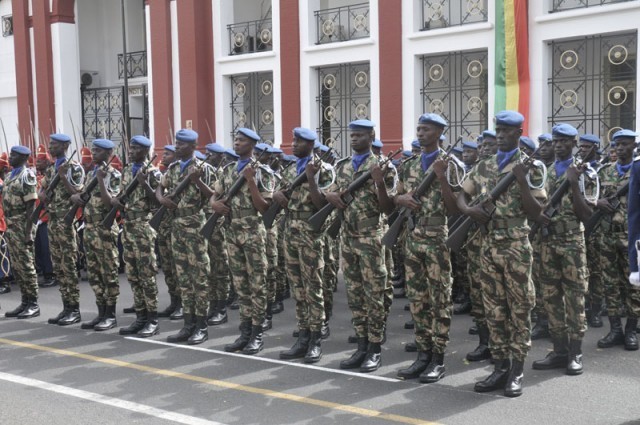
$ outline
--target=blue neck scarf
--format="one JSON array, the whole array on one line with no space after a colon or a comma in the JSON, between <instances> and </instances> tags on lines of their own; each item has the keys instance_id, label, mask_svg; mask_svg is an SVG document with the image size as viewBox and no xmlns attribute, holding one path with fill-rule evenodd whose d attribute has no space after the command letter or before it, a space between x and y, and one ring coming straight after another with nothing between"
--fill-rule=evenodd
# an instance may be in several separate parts
<instances>
[{"instance_id":1,"label":"blue neck scarf","mask_svg":"<svg viewBox=\"0 0 640 425\"><path fill-rule=\"evenodd\" d=\"M21 172L24 168L24 166L20 166L22 167L15 168L11 171L10 178L12 179Z\"/></svg>"},{"instance_id":2,"label":"blue neck scarf","mask_svg":"<svg viewBox=\"0 0 640 425\"><path fill-rule=\"evenodd\" d=\"M144 163L133 163L132 168L132 175L135 177L140 169L142 168L143 164ZM182 170L181 171L182 173Z\"/></svg>"},{"instance_id":3,"label":"blue neck scarf","mask_svg":"<svg viewBox=\"0 0 640 425\"><path fill-rule=\"evenodd\" d=\"M58 170L60 166L66 159L65 157L61 157L61 158L56 159L55 164L55 169Z\"/></svg>"},{"instance_id":4,"label":"blue neck scarf","mask_svg":"<svg viewBox=\"0 0 640 425\"><path fill-rule=\"evenodd\" d=\"M312 158L311 156L310 156L302 158L298 158L296 162L296 167L297 175L300 175L305 170L306 166Z\"/></svg>"},{"instance_id":5,"label":"blue neck scarf","mask_svg":"<svg viewBox=\"0 0 640 425\"><path fill-rule=\"evenodd\" d=\"M428 154L423 152L421 155L421 165L423 172L427 170L432 164L434 162L438 155L439 151L437 148L434 152Z\"/></svg>"},{"instance_id":6,"label":"blue neck scarf","mask_svg":"<svg viewBox=\"0 0 640 425\"><path fill-rule=\"evenodd\" d=\"M96 164L95 166L94 164L93 173L92 171L94 177L95 176L96 176L98 168L100 167Z\"/></svg>"},{"instance_id":7,"label":"blue neck scarf","mask_svg":"<svg viewBox=\"0 0 640 425\"><path fill-rule=\"evenodd\" d=\"M517 147L511 151L507 151L507 152L499 150L497 152L497 159L499 171L503 171L502 170L511 160L514 155L518 152L519 148Z\"/></svg>"},{"instance_id":8,"label":"blue neck scarf","mask_svg":"<svg viewBox=\"0 0 640 425\"><path fill-rule=\"evenodd\" d=\"M192 158L187 159L189 160L184 161L180 160L180 174L184 173L185 169L188 167L192 160Z\"/></svg>"},{"instance_id":9,"label":"blue neck scarf","mask_svg":"<svg viewBox=\"0 0 640 425\"><path fill-rule=\"evenodd\" d=\"M616 162L616 169L618 173L618 177L620 178L624 176L630 169L633 164L633 162L630 163L626 165L621 165L620 163Z\"/></svg>"},{"instance_id":10,"label":"blue neck scarf","mask_svg":"<svg viewBox=\"0 0 640 425\"><path fill-rule=\"evenodd\" d=\"M369 157L371 153L370 151L363 154L356 155L352 155L352 165L355 171L357 172L359 168L366 160Z\"/></svg>"},{"instance_id":11,"label":"blue neck scarf","mask_svg":"<svg viewBox=\"0 0 640 425\"><path fill-rule=\"evenodd\" d=\"M244 169L246 165L250 163L251 159L252 158L248 158L244 160L241 159L237 161L237 170L238 174L240 172Z\"/></svg>"},{"instance_id":12,"label":"blue neck scarf","mask_svg":"<svg viewBox=\"0 0 640 425\"><path fill-rule=\"evenodd\" d=\"M569 159L563 161L557 160L554 162L557 177L560 177L565 174L566 171L572 163L574 158L570 157Z\"/></svg>"}]
</instances>

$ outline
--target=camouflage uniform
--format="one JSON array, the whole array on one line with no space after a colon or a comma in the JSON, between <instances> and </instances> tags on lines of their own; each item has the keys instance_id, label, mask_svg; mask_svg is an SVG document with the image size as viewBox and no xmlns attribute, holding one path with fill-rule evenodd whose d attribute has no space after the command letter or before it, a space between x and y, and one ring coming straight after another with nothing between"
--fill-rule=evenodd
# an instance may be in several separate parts
<instances>
[{"instance_id":1,"label":"camouflage uniform","mask_svg":"<svg viewBox=\"0 0 640 425\"><path fill-rule=\"evenodd\" d=\"M337 287L339 260L339 240L332 238L326 234L323 236L325 248L323 252L325 266L322 273L323 277L323 294L326 320L328 320L332 317L333 311L333 294Z\"/></svg>"},{"instance_id":2,"label":"camouflage uniform","mask_svg":"<svg viewBox=\"0 0 640 425\"><path fill-rule=\"evenodd\" d=\"M171 215L166 213L159 226L157 234L157 241L159 254L162 260L162 270L164 274L164 279L168 289L168 293L172 296L181 297L180 289L176 280L175 273L175 264L171 247Z\"/></svg>"},{"instance_id":3,"label":"camouflage uniform","mask_svg":"<svg viewBox=\"0 0 640 425\"><path fill-rule=\"evenodd\" d=\"M266 240L267 270L266 284L267 298L267 305L269 306L275 302L276 296L278 269L278 228L276 224L269 229L266 229Z\"/></svg>"},{"instance_id":4,"label":"camouflage uniform","mask_svg":"<svg viewBox=\"0 0 640 425\"><path fill-rule=\"evenodd\" d=\"M63 304L78 306L80 295L78 285L78 278L76 268L76 264L78 248L76 231L74 225L65 225L63 217L73 206L71 195L67 190L64 184L60 182L53 191L53 195L46 206L49 216L49 238L51 257ZM69 161L69 168L71 176L70 183L78 191L82 190L82 177L84 173L80 165L74 161ZM42 188L46 191L57 172L57 166L47 168L42 183Z\"/></svg>"},{"instance_id":5,"label":"camouflage uniform","mask_svg":"<svg viewBox=\"0 0 640 425\"><path fill-rule=\"evenodd\" d=\"M105 229L101 222L108 213L110 209L103 204L100 195L100 188L98 184L93 191L89 200L84 207L84 219L85 223L84 240L89 281L96 297L96 305L101 306L115 306L119 295L117 238L118 238L118 227L115 220L110 229ZM111 196L115 196L120 191L121 183L121 173L109 165L106 171L109 176L105 176L105 185ZM85 184L95 177L97 168L88 173Z\"/></svg>"},{"instance_id":6,"label":"camouflage uniform","mask_svg":"<svg viewBox=\"0 0 640 425\"><path fill-rule=\"evenodd\" d=\"M486 326L486 315L482 297L482 284L481 280L482 262L482 246L483 234L479 231L475 229L475 234L473 234L466 244L467 258L467 272L470 285L470 290L469 294L472 306L471 310L471 314L478 328Z\"/></svg>"},{"instance_id":7,"label":"camouflage uniform","mask_svg":"<svg viewBox=\"0 0 640 425\"><path fill-rule=\"evenodd\" d=\"M439 183L435 181L427 192L419 199L420 209L414 213L415 229L407 233L405 243L406 290L415 327L415 341L420 352L444 353L449 340L449 334L452 311L452 268L449 251L445 244L448 235L447 214ZM431 170L423 171L421 161L415 159L403 164L401 181L398 192L403 194L415 191L424 177ZM436 158L444 159L448 156L441 150Z\"/></svg>"},{"instance_id":8,"label":"camouflage uniform","mask_svg":"<svg viewBox=\"0 0 640 425\"><path fill-rule=\"evenodd\" d=\"M229 262L226 246L226 240L225 229L221 226L216 226L208 241L208 253L210 261L209 288L209 299L211 303L226 301L229 296L231 281L230 277ZM205 209L206 216L208 217L214 212L207 202ZM218 168L215 172L215 180L217 180L222 170Z\"/></svg>"},{"instance_id":9,"label":"camouflage uniform","mask_svg":"<svg viewBox=\"0 0 640 425\"><path fill-rule=\"evenodd\" d=\"M482 267L481 280L483 302L490 334L490 348L493 359L497 362L511 358L523 362L531 346L531 326L530 313L535 301L535 293L531 278L532 256L532 248L528 240L529 226L522 204L519 185L515 182L496 200L496 208L491 220L487 225L489 232L482 240ZM518 150L507 165L500 171L498 167L496 155L480 161L471 171L463 185L463 191L473 198L488 193L521 159L523 155ZM539 200L546 200L546 191L541 190L532 190L532 194ZM536 168L530 171L534 184L540 183L540 176Z\"/></svg>"}]
</instances>

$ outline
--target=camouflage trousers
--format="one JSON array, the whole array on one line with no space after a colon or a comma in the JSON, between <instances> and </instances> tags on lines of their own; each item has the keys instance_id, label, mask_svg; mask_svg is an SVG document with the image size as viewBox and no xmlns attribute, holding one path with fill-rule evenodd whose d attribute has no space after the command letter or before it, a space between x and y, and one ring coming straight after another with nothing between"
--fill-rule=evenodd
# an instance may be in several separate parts
<instances>
[{"instance_id":1,"label":"camouflage trousers","mask_svg":"<svg viewBox=\"0 0 640 425\"><path fill-rule=\"evenodd\" d=\"M49 222L49 235L50 251L55 275L59 285L59 289L63 303L74 305L79 305L80 296L76 266L77 254L78 249L76 237L76 232L74 226L65 224L63 218L51 215Z\"/></svg>"},{"instance_id":2,"label":"camouflage trousers","mask_svg":"<svg viewBox=\"0 0 640 425\"><path fill-rule=\"evenodd\" d=\"M285 256L286 268L296 304L296 317L299 329L308 329L312 331L320 331L325 319L325 312L322 273L325 266L323 252L324 248L324 241L321 235L293 228L287 228L285 237L286 243L286 251Z\"/></svg>"},{"instance_id":3,"label":"camouflage trousers","mask_svg":"<svg viewBox=\"0 0 640 425\"><path fill-rule=\"evenodd\" d=\"M532 270L531 275L535 290L535 305L533 310L538 314L546 315L546 313L543 296L543 293L541 285L542 274L545 264L542 259L541 251L542 249L542 237L539 232L531 243L533 252Z\"/></svg>"},{"instance_id":4,"label":"camouflage trousers","mask_svg":"<svg viewBox=\"0 0 640 425\"><path fill-rule=\"evenodd\" d=\"M482 296L481 272L482 268L481 260L482 254L482 233L478 232L468 242L466 246L467 256L467 273L470 286L470 291L469 293L472 307L471 314L477 326L483 327L486 326L486 318Z\"/></svg>"},{"instance_id":5,"label":"camouflage trousers","mask_svg":"<svg viewBox=\"0 0 640 425\"><path fill-rule=\"evenodd\" d=\"M339 241L325 234L323 237L324 243L324 248L323 252L324 260L324 266L322 274L323 280L323 301L325 309L325 316L327 321L333 316L334 292L337 287L339 260Z\"/></svg>"},{"instance_id":6,"label":"camouflage trousers","mask_svg":"<svg viewBox=\"0 0 640 425\"><path fill-rule=\"evenodd\" d=\"M386 315L384 302L387 285L387 272L385 264L385 250L381 243L381 236L380 231L376 236L361 238L348 237L343 235L341 240L342 260L342 266L346 287L348 305L352 314L352 324L355 330L356 336L360 338L367 337L370 342L377 343L381 342L385 324Z\"/></svg>"},{"instance_id":7,"label":"camouflage trousers","mask_svg":"<svg viewBox=\"0 0 640 425\"><path fill-rule=\"evenodd\" d=\"M588 283L588 273L586 255L586 247L582 231L578 233L566 233L547 237L541 244L541 258L542 262L540 286L542 290L545 307L549 322L549 331L552 337L560 338L568 335L570 340L582 340L587 329L585 311L585 294Z\"/></svg>"},{"instance_id":8,"label":"camouflage trousers","mask_svg":"<svg viewBox=\"0 0 640 425\"><path fill-rule=\"evenodd\" d=\"M254 326L261 325L265 318L267 304L266 281L267 272L266 239L266 230L263 224L258 224L256 228L248 229L239 226L235 228L233 223L226 230L227 249L229 257L229 262L233 284L238 294L240 321L251 321Z\"/></svg>"},{"instance_id":9,"label":"camouflage trousers","mask_svg":"<svg viewBox=\"0 0 640 425\"><path fill-rule=\"evenodd\" d=\"M600 304L604 297L604 289L603 274L601 268L601 262L600 257L602 249L601 243L602 244L600 232L599 230L590 235L587 241L586 239L587 257L587 261L589 272L589 283L587 295L590 302Z\"/></svg>"},{"instance_id":10,"label":"camouflage trousers","mask_svg":"<svg viewBox=\"0 0 640 425\"><path fill-rule=\"evenodd\" d=\"M628 237L626 232L619 232L603 231L601 241L601 247L600 266L602 271L604 283L604 287L608 316L619 316L640 317L640 288L632 285L628 282L628 277L630 273L628 257Z\"/></svg>"},{"instance_id":11,"label":"camouflage trousers","mask_svg":"<svg viewBox=\"0 0 640 425\"><path fill-rule=\"evenodd\" d=\"M37 276L35 268L35 251L33 243L29 245L25 243L26 222L24 217L6 218L7 229L4 236L9 250L11 261L12 272L15 280L18 284L23 297L28 297L34 299L38 299L38 291ZM35 233L35 228L32 228L32 237Z\"/></svg>"},{"instance_id":12,"label":"camouflage trousers","mask_svg":"<svg viewBox=\"0 0 640 425\"><path fill-rule=\"evenodd\" d=\"M286 222L284 213L281 218L277 219L275 225L278 226L278 236L277 240L278 246L278 259L276 271L276 295L281 295L285 293L289 284L288 281L285 264L286 263L285 256L286 249L285 242L285 224Z\"/></svg>"},{"instance_id":13,"label":"camouflage trousers","mask_svg":"<svg viewBox=\"0 0 640 425\"><path fill-rule=\"evenodd\" d=\"M415 340L419 351L423 352L430 351L437 353L444 353L449 340L449 335L453 305L451 296L452 290L452 268L449 251L446 245L446 232L432 232L428 238L417 236L412 233L408 235L405 244L406 292L409 300L412 317L415 323Z\"/></svg>"},{"instance_id":14,"label":"camouflage trousers","mask_svg":"<svg viewBox=\"0 0 640 425\"><path fill-rule=\"evenodd\" d=\"M469 277L467 273L468 256L467 247L463 247L457 252L451 253L452 278L453 282L452 287L452 291L455 293L456 297L461 295L470 293L470 285L471 285Z\"/></svg>"},{"instance_id":15,"label":"camouflage trousers","mask_svg":"<svg viewBox=\"0 0 640 425\"><path fill-rule=\"evenodd\" d=\"M114 223L110 230L104 229L101 223L101 219L93 223L86 222L84 234L84 244L86 252L87 268L89 281L96 298L96 304L101 305L116 305L119 294L118 267L118 252L116 244L118 233L118 226Z\"/></svg>"},{"instance_id":16,"label":"camouflage trousers","mask_svg":"<svg viewBox=\"0 0 640 425\"><path fill-rule=\"evenodd\" d=\"M386 321L388 317L391 306L393 302L393 286L392 271L394 267L393 265L392 250L385 247L385 266L387 274L387 280L384 293L385 322L385 328L386 326ZM388 226L385 226L383 235L388 230Z\"/></svg>"},{"instance_id":17,"label":"camouflage trousers","mask_svg":"<svg viewBox=\"0 0 640 425\"><path fill-rule=\"evenodd\" d=\"M158 312L158 290L156 281L157 263L155 249L156 231L148 223L146 219L131 221L124 221L122 237L126 272L133 293L134 305L136 312Z\"/></svg>"},{"instance_id":18,"label":"camouflage trousers","mask_svg":"<svg viewBox=\"0 0 640 425\"><path fill-rule=\"evenodd\" d=\"M229 263L226 245L225 230L219 225L214 231L208 241L208 254L210 262L209 287L209 297L210 301L226 301L229 296L231 280L230 277Z\"/></svg>"},{"instance_id":19,"label":"camouflage trousers","mask_svg":"<svg viewBox=\"0 0 640 425\"><path fill-rule=\"evenodd\" d=\"M489 237L485 237L482 243L482 269L481 278L483 302L490 334L490 350L495 361L502 360L511 357L516 360L524 361L531 346L531 323L530 314L535 301L535 290L531 278L532 256L532 249L527 237L521 239L499 240Z\"/></svg>"},{"instance_id":20,"label":"camouflage trousers","mask_svg":"<svg viewBox=\"0 0 640 425\"><path fill-rule=\"evenodd\" d=\"M208 277L210 272L207 242L199 232L204 223L204 217L202 213L197 215L178 218L174 218L171 224L171 245L175 268L175 275L180 291L184 313L202 317L207 317L209 304L209 294Z\"/></svg>"},{"instance_id":21,"label":"camouflage trousers","mask_svg":"<svg viewBox=\"0 0 640 425\"><path fill-rule=\"evenodd\" d=\"M168 294L175 296L180 296L180 291L175 276L175 263L171 246L171 227L169 219L165 218L161 223L157 235L157 241L159 254L162 260L162 268L166 284L168 288Z\"/></svg>"},{"instance_id":22,"label":"camouflage trousers","mask_svg":"<svg viewBox=\"0 0 640 425\"><path fill-rule=\"evenodd\" d=\"M278 230L277 226L274 226L267 230L266 244L267 270L266 284L267 296L267 302L271 303L275 302L278 277Z\"/></svg>"}]
</instances>

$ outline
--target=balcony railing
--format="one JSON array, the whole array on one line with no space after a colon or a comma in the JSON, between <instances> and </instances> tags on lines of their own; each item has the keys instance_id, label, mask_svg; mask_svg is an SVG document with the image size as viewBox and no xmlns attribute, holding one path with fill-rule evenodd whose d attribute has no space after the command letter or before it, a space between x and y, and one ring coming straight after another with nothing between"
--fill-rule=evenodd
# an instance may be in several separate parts
<instances>
[{"instance_id":1,"label":"balcony railing","mask_svg":"<svg viewBox=\"0 0 640 425\"><path fill-rule=\"evenodd\" d=\"M139 51L135 52L127 53L127 78L146 77L147 75L147 51ZM124 58L123 54L118 54L118 73L119 79L124 79Z\"/></svg>"},{"instance_id":2,"label":"balcony railing","mask_svg":"<svg viewBox=\"0 0 640 425\"><path fill-rule=\"evenodd\" d=\"M230 45L230 55L237 55L272 50L273 38L272 27L272 23L271 19L258 20L228 25Z\"/></svg>"},{"instance_id":3,"label":"balcony railing","mask_svg":"<svg viewBox=\"0 0 640 425\"><path fill-rule=\"evenodd\" d=\"M486 22L488 17L487 0L422 0L422 7L423 25L421 29L422 31L481 22Z\"/></svg>"},{"instance_id":4,"label":"balcony railing","mask_svg":"<svg viewBox=\"0 0 640 425\"><path fill-rule=\"evenodd\" d=\"M354 5L321 10L315 12L317 33L316 44L324 44L370 37L369 12L369 3L363 3Z\"/></svg>"},{"instance_id":5,"label":"balcony railing","mask_svg":"<svg viewBox=\"0 0 640 425\"><path fill-rule=\"evenodd\" d=\"M605 5L610 4L628 2L637 0L552 0L552 5L551 13L582 8Z\"/></svg>"}]
</instances>

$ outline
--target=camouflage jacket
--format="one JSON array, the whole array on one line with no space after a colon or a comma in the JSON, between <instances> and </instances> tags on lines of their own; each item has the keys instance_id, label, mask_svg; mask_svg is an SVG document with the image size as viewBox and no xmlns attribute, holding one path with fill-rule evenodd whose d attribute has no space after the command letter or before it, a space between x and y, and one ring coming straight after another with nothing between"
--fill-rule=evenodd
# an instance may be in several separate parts
<instances>
[{"instance_id":1,"label":"camouflage jacket","mask_svg":"<svg viewBox=\"0 0 640 425\"><path fill-rule=\"evenodd\" d=\"M581 232L584 231L584 227L581 221L577 217L573 209L573 195L570 187L564 196L563 196L555 214L550 221L552 226L562 223L575 223L576 227L571 233ZM549 197L551 197L554 193L566 180L566 172L558 178L555 163L548 168L547 182L546 180L545 188ZM585 182L589 180L586 177Z\"/></svg>"},{"instance_id":2,"label":"camouflage jacket","mask_svg":"<svg viewBox=\"0 0 640 425\"><path fill-rule=\"evenodd\" d=\"M606 198L613 197L617 191L629 182L630 172L628 171L620 178L617 170L616 163L610 163L605 165L600 169L598 174L600 179L600 198ZM619 198L620 202L619 208L611 215L606 215L603 221L609 222L614 225L621 226L625 229L627 228L627 214L628 196L626 195Z\"/></svg>"},{"instance_id":3,"label":"camouflage jacket","mask_svg":"<svg viewBox=\"0 0 640 425\"><path fill-rule=\"evenodd\" d=\"M4 212L8 226L11 227L11 221L25 221L26 206L29 201L34 201L37 199L36 186L37 180L34 170L29 168L26 165L12 176L13 172L5 177L2 200Z\"/></svg>"},{"instance_id":4,"label":"camouflage jacket","mask_svg":"<svg viewBox=\"0 0 640 425\"><path fill-rule=\"evenodd\" d=\"M104 205L101 199L100 184L98 183L90 195L92 195L84 208L84 215L86 219L91 220L92 217L108 214L111 208ZM105 184L110 196L115 196L120 192L122 176L120 172L111 166L107 166L107 175L104 180ZM86 175L85 186L95 177L97 170L97 165L93 170Z\"/></svg>"},{"instance_id":5,"label":"camouflage jacket","mask_svg":"<svg viewBox=\"0 0 640 425\"><path fill-rule=\"evenodd\" d=\"M149 197L144 187L139 184L129 197L125 207L125 210L130 219L150 212L155 207L154 203ZM147 176L147 182L154 191L160 181L161 175L158 169L153 166L148 167L148 161L145 161L142 165L139 172L146 169ZM121 196L123 194L127 187L135 178L132 171L133 164L128 164L124 169L122 173L122 184L120 194Z\"/></svg>"},{"instance_id":6,"label":"camouflage jacket","mask_svg":"<svg viewBox=\"0 0 640 425\"><path fill-rule=\"evenodd\" d=\"M171 200L179 206L176 210L170 211L174 217L201 216L204 207L208 201L208 197L200 191L200 189L194 184L190 183L184 191L178 196ZM192 169L202 166L204 162L194 157L190 161L181 173L180 165L180 161L176 161L170 165L167 171L161 178L161 185L165 190L165 194L171 194L178 186L182 180L186 178ZM212 177L208 170L209 168L203 166L203 174L201 178L204 183L210 186Z\"/></svg>"},{"instance_id":7,"label":"camouflage jacket","mask_svg":"<svg viewBox=\"0 0 640 425\"><path fill-rule=\"evenodd\" d=\"M53 191L53 195L46 205L46 209L50 214L54 214L58 216L62 216L74 206L71 200L71 195L67 190L64 184L60 181ZM69 166L67 174L67 178L69 182L76 190L81 191L83 187L85 175L83 168L75 161L69 159ZM47 168L41 183L42 190L46 191L56 175L58 171L54 165Z\"/></svg>"}]
</instances>

